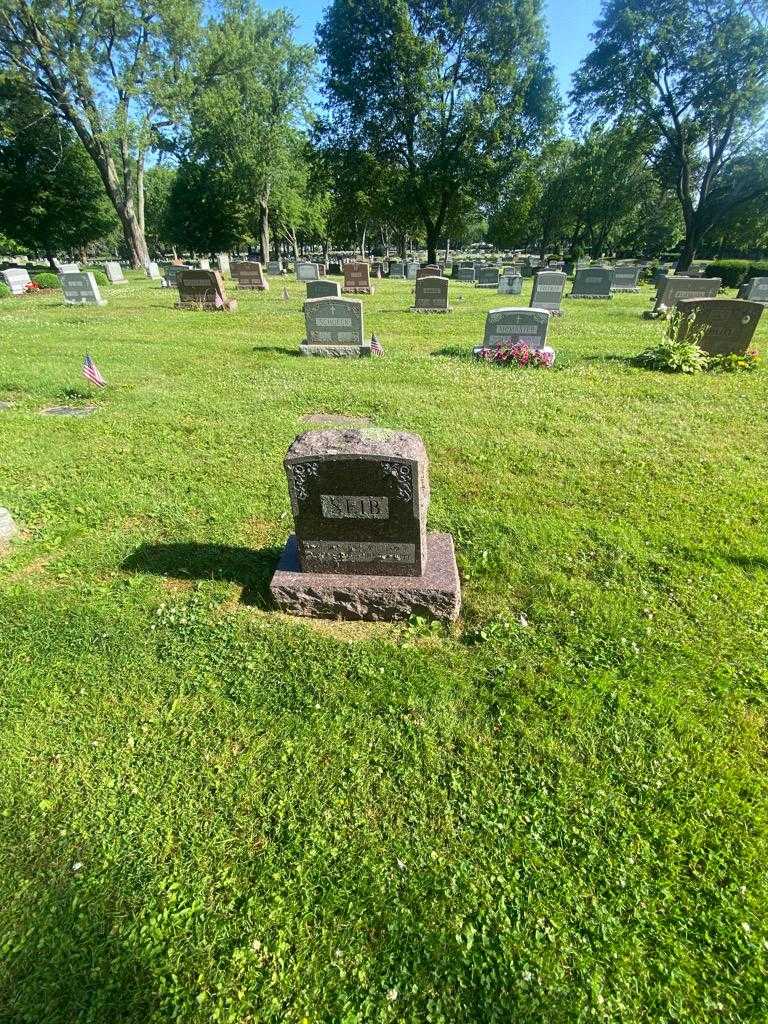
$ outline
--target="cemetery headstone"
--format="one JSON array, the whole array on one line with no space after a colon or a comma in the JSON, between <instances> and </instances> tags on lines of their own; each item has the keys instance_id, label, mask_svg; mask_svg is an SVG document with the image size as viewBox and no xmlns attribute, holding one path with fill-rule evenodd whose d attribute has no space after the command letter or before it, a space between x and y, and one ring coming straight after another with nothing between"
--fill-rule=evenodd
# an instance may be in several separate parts
<instances>
[{"instance_id":1,"label":"cemetery headstone","mask_svg":"<svg viewBox=\"0 0 768 1024\"><path fill-rule=\"evenodd\" d=\"M415 287L415 300L410 312L439 313L453 312L448 303L449 280L441 276L425 276L417 279Z\"/></svg>"},{"instance_id":2,"label":"cemetery headstone","mask_svg":"<svg viewBox=\"0 0 768 1024\"><path fill-rule=\"evenodd\" d=\"M738 298L764 304L768 304L768 277L756 277L741 285L739 291Z\"/></svg>"},{"instance_id":3,"label":"cemetery headstone","mask_svg":"<svg viewBox=\"0 0 768 1024\"><path fill-rule=\"evenodd\" d=\"M409 280L416 280L420 266L418 262L411 261L406 263L406 278Z\"/></svg>"},{"instance_id":4,"label":"cemetery headstone","mask_svg":"<svg viewBox=\"0 0 768 1024\"><path fill-rule=\"evenodd\" d=\"M467 283L474 283L475 279L475 270L474 265L470 266L463 264L457 268L456 275L456 280Z\"/></svg>"},{"instance_id":5,"label":"cemetery headstone","mask_svg":"<svg viewBox=\"0 0 768 1024\"><path fill-rule=\"evenodd\" d=\"M674 306L681 300L688 299L713 297L717 295L722 284L721 279L711 278L694 278L678 276L664 278L657 291L654 312L658 312L661 307L670 308Z\"/></svg>"},{"instance_id":6,"label":"cemetery headstone","mask_svg":"<svg viewBox=\"0 0 768 1024\"><path fill-rule=\"evenodd\" d=\"M344 283L342 291L345 293L354 293L373 294L374 290L370 282L370 269L368 263L360 261L348 262L343 265L344 277Z\"/></svg>"},{"instance_id":7,"label":"cemetery headstone","mask_svg":"<svg viewBox=\"0 0 768 1024\"><path fill-rule=\"evenodd\" d=\"M65 303L69 305L93 304L100 306L106 305L106 301L102 297L94 276L91 272L79 273L62 273L59 277L63 292Z\"/></svg>"},{"instance_id":8,"label":"cemetery headstone","mask_svg":"<svg viewBox=\"0 0 768 1024\"><path fill-rule=\"evenodd\" d=\"M25 294L28 286L31 282L29 274L25 269L15 268L11 268L6 270L2 271L2 277L5 283L11 291L13 295L20 296Z\"/></svg>"},{"instance_id":9,"label":"cemetery headstone","mask_svg":"<svg viewBox=\"0 0 768 1024\"><path fill-rule=\"evenodd\" d=\"M299 262L296 266L296 276L298 281L305 282L320 279L321 275L319 265L315 263Z\"/></svg>"},{"instance_id":10,"label":"cemetery headstone","mask_svg":"<svg viewBox=\"0 0 768 1024\"><path fill-rule=\"evenodd\" d=\"M389 277L392 279L404 279L406 274L406 266L404 262L398 261L391 261L389 269Z\"/></svg>"},{"instance_id":11,"label":"cemetery headstone","mask_svg":"<svg viewBox=\"0 0 768 1024\"><path fill-rule=\"evenodd\" d=\"M484 349L509 347L523 341L531 348L540 349L546 347L548 329L551 314L545 310L520 307L506 307L492 310L487 314L483 344L473 349L476 356Z\"/></svg>"},{"instance_id":12,"label":"cemetery headstone","mask_svg":"<svg viewBox=\"0 0 768 1024\"><path fill-rule=\"evenodd\" d=\"M363 310L362 301L358 299L338 298L325 298L307 299L304 304L306 339L300 347L301 354L309 356L348 357L363 357L371 355L370 339L366 339L364 332Z\"/></svg>"},{"instance_id":13,"label":"cemetery headstone","mask_svg":"<svg viewBox=\"0 0 768 1024\"><path fill-rule=\"evenodd\" d=\"M577 270L570 298L591 298L608 299L612 298L611 287L613 276L613 270L599 267L588 267Z\"/></svg>"},{"instance_id":14,"label":"cemetery headstone","mask_svg":"<svg viewBox=\"0 0 768 1024\"><path fill-rule=\"evenodd\" d=\"M163 286L171 288L176 287L178 275L184 270L191 269L188 265L173 263L165 267Z\"/></svg>"},{"instance_id":15,"label":"cemetery headstone","mask_svg":"<svg viewBox=\"0 0 768 1024\"><path fill-rule=\"evenodd\" d=\"M400 620L416 615L450 622L457 617L460 606L460 587L451 535L427 532L427 515L430 496L427 455L420 436L372 428L312 430L298 437L290 447L284 462L295 528L269 587L278 608L289 614L365 620Z\"/></svg>"},{"instance_id":16,"label":"cemetery headstone","mask_svg":"<svg viewBox=\"0 0 768 1024\"><path fill-rule=\"evenodd\" d=\"M107 261L104 266L105 272L108 279L111 284L120 284L127 283L127 279L124 276L122 268L119 262L115 261Z\"/></svg>"},{"instance_id":17,"label":"cemetery headstone","mask_svg":"<svg viewBox=\"0 0 768 1024\"><path fill-rule=\"evenodd\" d=\"M426 277L437 277L442 276L441 268L437 265L427 265L423 267L420 267L417 271L416 280Z\"/></svg>"},{"instance_id":18,"label":"cemetery headstone","mask_svg":"<svg viewBox=\"0 0 768 1024\"><path fill-rule=\"evenodd\" d=\"M324 279L306 282L306 298L309 299L328 297L341 298L341 292L340 283Z\"/></svg>"},{"instance_id":19,"label":"cemetery headstone","mask_svg":"<svg viewBox=\"0 0 768 1024\"><path fill-rule=\"evenodd\" d=\"M80 268L78 263L65 263L63 264L58 264L58 273L80 273Z\"/></svg>"},{"instance_id":20,"label":"cemetery headstone","mask_svg":"<svg viewBox=\"0 0 768 1024\"><path fill-rule=\"evenodd\" d=\"M499 271L497 267L481 267L476 270L475 281L476 288L491 288L495 290L498 288L499 280Z\"/></svg>"},{"instance_id":21,"label":"cemetery headstone","mask_svg":"<svg viewBox=\"0 0 768 1024\"><path fill-rule=\"evenodd\" d=\"M562 315L561 303L567 278L564 272L549 270L542 270L537 273L534 280L530 304L531 307L547 310L555 315Z\"/></svg>"},{"instance_id":22,"label":"cemetery headstone","mask_svg":"<svg viewBox=\"0 0 768 1024\"><path fill-rule=\"evenodd\" d=\"M709 355L744 354L750 346L764 308L760 303L737 299L701 298L680 299L676 304L681 314L677 340L684 340L691 329L703 332L698 339L699 346Z\"/></svg>"},{"instance_id":23,"label":"cemetery headstone","mask_svg":"<svg viewBox=\"0 0 768 1024\"><path fill-rule=\"evenodd\" d=\"M332 262L329 262L328 269L327 273L336 276L343 276L342 266L340 262L336 261Z\"/></svg>"},{"instance_id":24,"label":"cemetery headstone","mask_svg":"<svg viewBox=\"0 0 768 1024\"><path fill-rule=\"evenodd\" d=\"M639 292L639 287L638 282L641 268L638 266L621 266L615 268L613 272L613 279L611 287L612 292L631 293L635 293Z\"/></svg>"},{"instance_id":25,"label":"cemetery headstone","mask_svg":"<svg viewBox=\"0 0 768 1024\"><path fill-rule=\"evenodd\" d=\"M198 269L205 270L210 270L210 258L200 258L198 261Z\"/></svg>"},{"instance_id":26,"label":"cemetery headstone","mask_svg":"<svg viewBox=\"0 0 768 1024\"><path fill-rule=\"evenodd\" d=\"M161 276L159 268L157 262L151 260L147 265L146 269L147 277L152 280L160 280Z\"/></svg>"},{"instance_id":27,"label":"cemetery headstone","mask_svg":"<svg viewBox=\"0 0 768 1024\"><path fill-rule=\"evenodd\" d=\"M10 512L7 508L0 507L0 542L7 543L11 541L16 535L18 531Z\"/></svg>"},{"instance_id":28,"label":"cemetery headstone","mask_svg":"<svg viewBox=\"0 0 768 1024\"><path fill-rule=\"evenodd\" d=\"M216 259L218 271L222 274L230 274L230 261L228 253L218 253Z\"/></svg>"},{"instance_id":29,"label":"cemetery headstone","mask_svg":"<svg viewBox=\"0 0 768 1024\"><path fill-rule=\"evenodd\" d=\"M283 269L282 261L278 259L268 261L266 265L266 274L269 276L281 276Z\"/></svg>"},{"instance_id":30,"label":"cemetery headstone","mask_svg":"<svg viewBox=\"0 0 768 1024\"><path fill-rule=\"evenodd\" d=\"M258 290L262 291L269 290L269 283L266 279L260 262L256 262L247 261L245 262L230 262L230 272L233 280L236 282L239 289L250 290Z\"/></svg>"},{"instance_id":31,"label":"cemetery headstone","mask_svg":"<svg viewBox=\"0 0 768 1024\"><path fill-rule=\"evenodd\" d=\"M237 300L228 299L225 292L222 278L218 271L194 269L183 269L177 276L177 285L179 293L179 300L175 308L190 309L201 309L209 311L226 311L231 312L237 309Z\"/></svg>"},{"instance_id":32,"label":"cemetery headstone","mask_svg":"<svg viewBox=\"0 0 768 1024\"><path fill-rule=\"evenodd\" d=\"M519 295L522 291L523 278L518 272L510 274L503 274L499 279L498 294L506 294Z\"/></svg>"}]
</instances>

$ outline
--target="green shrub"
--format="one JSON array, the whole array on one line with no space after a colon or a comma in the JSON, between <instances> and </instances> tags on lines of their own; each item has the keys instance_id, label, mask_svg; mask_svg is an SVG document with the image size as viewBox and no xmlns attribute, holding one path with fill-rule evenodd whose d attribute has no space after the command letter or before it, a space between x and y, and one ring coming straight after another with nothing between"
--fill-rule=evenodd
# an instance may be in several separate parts
<instances>
[{"instance_id":1,"label":"green shrub","mask_svg":"<svg viewBox=\"0 0 768 1024\"><path fill-rule=\"evenodd\" d=\"M84 273L92 272L97 285L102 286L108 286L110 282L104 272L98 268L94 267L84 267L82 271Z\"/></svg>"},{"instance_id":2,"label":"green shrub","mask_svg":"<svg viewBox=\"0 0 768 1024\"><path fill-rule=\"evenodd\" d=\"M0 298L4 298L9 297L12 295L11 289L4 283L0 282Z\"/></svg>"},{"instance_id":3,"label":"green shrub","mask_svg":"<svg viewBox=\"0 0 768 1024\"><path fill-rule=\"evenodd\" d=\"M60 284L58 276L54 273L50 272L42 272L35 275L31 280L35 283L42 289L56 289L60 288Z\"/></svg>"},{"instance_id":4,"label":"green shrub","mask_svg":"<svg viewBox=\"0 0 768 1024\"><path fill-rule=\"evenodd\" d=\"M724 287L737 288L744 281L750 268L750 264L748 260L742 260L733 259L716 261L707 265L706 270L706 276L720 278Z\"/></svg>"},{"instance_id":5,"label":"green shrub","mask_svg":"<svg viewBox=\"0 0 768 1024\"><path fill-rule=\"evenodd\" d=\"M667 336L656 345L646 350L635 357L633 361L634 365L644 368L674 373L678 372L692 374L706 369L708 361L706 355L695 341L685 341L681 342Z\"/></svg>"},{"instance_id":6,"label":"green shrub","mask_svg":"<svg viewBox=\"0 0 768 1024\"><path fill-rule=\"evenodd\" d=\"M750 263L748 271L744 280L748 280L754 277L763 277L768 276L768 261L755 261Z\"/></svg>"}]
</instances>

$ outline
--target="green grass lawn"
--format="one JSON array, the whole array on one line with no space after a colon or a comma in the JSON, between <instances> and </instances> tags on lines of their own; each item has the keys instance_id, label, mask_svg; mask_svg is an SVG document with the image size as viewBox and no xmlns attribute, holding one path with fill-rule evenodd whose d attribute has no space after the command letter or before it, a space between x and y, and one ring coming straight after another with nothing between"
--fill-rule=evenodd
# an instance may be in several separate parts
<instances>
[{"instance_id":1,"label":"green grass lawn","mask_svg":"<svg viewBox=\"0 0 768 1024\"><path fill-rule=\"evenodd\" d=\"M765 1022L768 1017L768 766L766 762L768 667L768 371L677 377L634 369L626 360L661 335L661 324L640 320L653 291L603 301L567 301L549 334L559 356L555 370L520 372L474 363L463 354L482 340L485 311L521 300L451 284L452 316L410 315L410 283L384 281L362 302L386 358L360 361L301 359L303 285L274 283L269 294L240 293L235 315L175 311L176 293L131 274L128 286L103 288L106 308L67 308L57 295L0 301L0 398L16 404L0 415L0 504L11 508L23 534L0 558L0 1021L28 1024L463 1022ZM350 624L291 619L269 610L268 581L292 523L282 459L307 414L342 413L422 435L431 460L430 528L454 534L462 579L464 608L457 626ZM40 416L42 407L92 401L99 411L82 420ZM79 375L88 350L111 386L96 394ZM757 338L766 357L768 313Z\"/></svg>"}]
</instances>

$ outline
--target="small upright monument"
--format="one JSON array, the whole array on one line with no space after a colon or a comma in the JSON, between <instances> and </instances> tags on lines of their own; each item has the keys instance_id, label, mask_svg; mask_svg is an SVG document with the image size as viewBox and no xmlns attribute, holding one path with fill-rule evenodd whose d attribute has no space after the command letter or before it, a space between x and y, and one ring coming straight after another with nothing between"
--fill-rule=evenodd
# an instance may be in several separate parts
<instances>
[{"instance_id":1,"label":"small upright monument","mask_svg":"<svg viewBox=\"0 0 768 1024\"><path fill-rule=\"evenodd\" d=\"M237 309L237 300L227 298L220 273L212 270L184 269L177 275L177 284L179 295L179 301L175 304L176 308L187 309L200 309L210 311L223 311L232 312Z\"/></svg>"},{"instance_id":2,"label":"small upright monument","mask_svg":"<svg viewBox=\"0 0 768 1024\"><path fill-rule=\"evenodd\" d=\"M370 269L368 263L361 261L354 261L343 264L344 282L342 290L345 293L351 293L374 294L375 289L371 286L370 279Z\"/></svg>"},{"instance_id":3,"label":"small upright monument","mask_svg":"<svg viewBox=\"0 0 768 1024\"><path fill-rule=\"evenodd\" d=\"M304 304L306 338L300 347L300 354L310 356L343 357L366 357L371 355L371 341L365 337L363 315L363 305L360 299L326 297L322 298L307 299Z\"/></svg>"},{"instance_id":4,"label":"small upright monument","mask_svg":"<svg viewBox=\"0 0 768 1024\"><path fill-rule=\"evenodd\" d=\"M460 586L452 538L449 534L427 532L426 524L430 496L427 455L421 438L413 434L371 428L354 430L331 429L301 434L291 445L284 462L295 527L269 587L278 609L293 615L366 620L403 620L415 615L446 621L455 620L460 609Z\"/></svg>"}]
</instances>

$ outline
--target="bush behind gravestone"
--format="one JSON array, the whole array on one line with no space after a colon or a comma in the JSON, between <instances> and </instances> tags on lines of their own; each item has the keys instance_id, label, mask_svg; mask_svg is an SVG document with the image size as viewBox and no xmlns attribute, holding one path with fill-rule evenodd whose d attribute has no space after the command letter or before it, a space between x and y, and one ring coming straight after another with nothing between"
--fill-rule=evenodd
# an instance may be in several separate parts
<instances>
[{"instance_id":1,"label":"bush behind gravestone","mask_svg":"<svg viewBox=\"0 0 768 1024\"><path fill-rule=\"evenodd\" d=\"M11 290L5 283L0 283L0 298L5 298L11 296Z\"/></svg>"},{"instance_id":2,"label":"bush behind gravestone","mask_svg":"<svg viewBox=\"0 0 768 1024\"><path fill-rule=\"evenodd\" d=\"M721 278L724 287L737 288L745 281L753 277L768 276L768 261L754 261L737 259L715 261L708 264L705 271L707 276Z\"/></svg>"},{"instance_id":3,"label":"bush behind gravestone","mask_svg":"<svg viewBox=\"0 0 768 1024\"><path fill-rule=\"evenodd\" d=\"M49 272L43 272L35 275L32 279L41 289L60 289L60 284L59 279L56 274Z\"/></svg>"},{"instance_id":4,"label":"bush behind gravestone","mask_svg":"<svg viewBox=\"0 0 768 1024\"><path fill-rule=\"evenodd\" d=\"M84 273L92 273L96 283L99 287L106 286L110 284L105 272L96 267L84 267L82 271Z\"/></svg>"}]
</instances>

